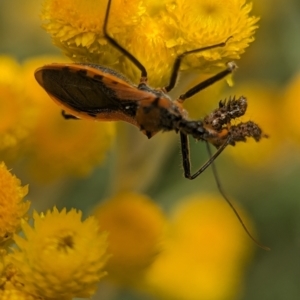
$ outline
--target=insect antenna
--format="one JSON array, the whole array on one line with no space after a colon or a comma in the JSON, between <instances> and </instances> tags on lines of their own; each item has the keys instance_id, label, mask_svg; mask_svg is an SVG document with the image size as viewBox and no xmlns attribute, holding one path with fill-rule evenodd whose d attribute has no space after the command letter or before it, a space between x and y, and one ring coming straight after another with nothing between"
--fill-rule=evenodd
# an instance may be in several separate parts
<instances>
[{"instance_id":1,"label":"insect antenna","mask_svg":"<svg viewBox=\"0 0 300 300\"><path fill-rule=\"evenodd\" d=\"M270 251L271 249L257 241L250 232L242 219L238 212L229 199L224 191L220 181L216 167L213 160L210 164L212 169L212 170L215 180L217 187L220 193L228 204L236 216L238 220L242 226L246 233L253 242L258 246L263 249L267 251ZM206 145L209 156L212 157L212 152L209 144L206 140Z\"/></svg>"}]
</instances>

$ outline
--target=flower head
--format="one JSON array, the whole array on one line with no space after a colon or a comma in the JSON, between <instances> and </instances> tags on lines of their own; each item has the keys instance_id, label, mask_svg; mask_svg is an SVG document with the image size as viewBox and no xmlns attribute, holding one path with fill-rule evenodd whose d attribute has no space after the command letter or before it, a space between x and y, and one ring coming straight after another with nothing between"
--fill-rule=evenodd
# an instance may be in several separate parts
<instances>
[{"instance_id":1,"label":"flower head","mask_svg":"<svg viewBox=\"0 0 300 300\"><path fill-rule=\"evenodd\" d=\"M182 68L183 70L200 68L206 72L215 72L216 66L224 66L224 63L233 59L239 59L241 55L252 41L254 40L253 36L257 27L258 17L249 16L252 6L244 0L232 0L228 1L212 0L197 1L193 0L188 1L180 0L176 1L166 1L166 10L162 17L168 29L166 44L174 47L177 54L185 51L213 45L223 42L228 41L225 47L220 47L190 55L185 58Z\"/></svg>"},{"instance_id":2,"label":"flower head","mask_svg":"<svg viewBox=\"0 0 300 300\"><path fill-rule=\"evenodd\" d=\"M252 40L258 19L257 17L249 16L252 6L243 0L230 0L225 2L218 0L206 0L202 1L188 0L165 1L133 0L128 1L120 0L113 0L108 25L109 34L138 59L148 69L151 86L166 86L176 56L187 50L191 50L224 42L231 36L233 37L226 46L194 54L184 59L182 69L199 69L210 72L213 66L219 66L231 59L238 59ZM45 0L42 15L44 22L44 27L51 35L55 44L61 48L66 55L77 61L99 63L115 68L123 73L132 80L137 81L141 72L121 53L112 47L105 39L103 33L103 24L107 1L93 1Z\"/></svg>"},{"instance_id":3,"label":"flower head","mask_svg":"<svg viewBox=\"0 0 300 300\"><path fill-rule=\"evenodd\" d=\"M108 263L107 268L108 274L110 278L124 284L132 283L140 280L146 268L152 263L159 251L162 233L164 228L164 224L165 220L159 208L147 197L142 195L131 193L126 193L118 195L96 208L94 213L100 226L109 233L109 252L113 254Z\"/></svg>"},{"instance_id":4,"label":"flower head","mask_svg":"<svg viewBox=\"0 0 300 300\"><path fill-rule=\"evenodd\" d=\"M26 214L29 208L30 202L28 201L24 201L23 199L26 195L28 191L28 186L21 186L20 180L10 173L2 161L0 164L0 228L0 245L4 243L7 240L11 238L14 233L20 229L22 219L26 217Z\"/></svg>"},{"instance_id":5,"label":"flower head","mask_svg":"<svg viewBox=\"0 0 300 300\"><path fill-rule=\"evenodd\" d=\"M195 196L183 200L183 204L177 207L173 215L164 244L164 248L147 272L146 281L149 287L150 292L160 295L163 299L184 299L188 300L207 299L213 300L232 299L239 291L244 267L252 251L246 236L232 214L224 200L213 196Z\"/></svg>"},{"instance_id":6,"label":"flower head","mask_svg":"<svg viewBox=\"0 0 300 300\"><path fill-rule=\"evenodd\" d=\"M97 224L93 216L81 222L81 213L73 209L68 212L64 209L60 212L55 208L45 214L34 213L34 228L25 222L22 226L26 239L24 239L19 236L15 236L15 241L19 248L12 255L12 261L19 271L14 280L23 286L23 291L33 295L45 298L58 299L66 299L74 297L89 297L94 293L99 281L105 274L103 268L108 257L106 253L107 245L107 234L99 231Z\"/></svg>"}]
</instances>

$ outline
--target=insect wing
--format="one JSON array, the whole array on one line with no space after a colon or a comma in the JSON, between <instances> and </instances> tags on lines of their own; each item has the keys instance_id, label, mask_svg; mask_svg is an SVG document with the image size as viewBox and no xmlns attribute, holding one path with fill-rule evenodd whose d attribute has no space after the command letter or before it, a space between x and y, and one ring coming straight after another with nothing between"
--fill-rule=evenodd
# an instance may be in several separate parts
<instances>
[{"instance_id":1,"label":"insect wing","mask_svg":"<svg viewBox=\"0 0 300 300\"><path fill-rule=\"evenodd\" d=\"M148 98L149 96L146 92L139 90L133 85L122 75L110 69L104 67L85 64L49 64L35 71L35 76L37 81L46 91L54 101L69 113L80 118L91 118L110 121L117 120L122 120L137 125L134 118L136 112L137 102Z\"/></svg>"}]
</instances>

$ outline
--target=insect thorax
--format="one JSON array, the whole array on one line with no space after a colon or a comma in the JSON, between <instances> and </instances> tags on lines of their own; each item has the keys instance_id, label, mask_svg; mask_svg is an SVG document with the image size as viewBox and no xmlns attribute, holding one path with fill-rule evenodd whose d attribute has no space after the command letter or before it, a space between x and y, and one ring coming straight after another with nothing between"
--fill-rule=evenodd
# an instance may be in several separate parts
<instances>
[{"instance_id":1,"label":"insect thorax","mask_svg":"<svg viewBox=\"0 0 300 300\"><path fill-rule=\"evenodd\" d=\"M137 110L136 116L136 120L144 134L146 134L149 139L158 132L161 131L169 131L177 129L177 123L183 119L183 110L173 102L169 96L160 90L154 89L145 84L140 84L138 88L148 93L149 97L140 101Z\"/></svg>"}]
</instances>

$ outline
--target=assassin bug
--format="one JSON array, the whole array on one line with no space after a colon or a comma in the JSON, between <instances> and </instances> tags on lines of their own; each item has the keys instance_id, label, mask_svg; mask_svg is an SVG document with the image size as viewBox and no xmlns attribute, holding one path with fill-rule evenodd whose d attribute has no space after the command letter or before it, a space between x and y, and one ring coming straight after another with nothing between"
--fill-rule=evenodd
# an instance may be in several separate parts
<instances>
[{"instance_id":1,"label":"assassin bug","mask_svg":"<svg viewBox=\"0 0 300 300\"><path fill-rule=\"evenodd\" d=\"M180 96L177 100L172 100L168 94L176 85L181 63L185 56L202 51L225 46L230 38L221 43L184 52L175 59L168 85L162 88L152 88L147 83L147 71L140 61L119 44L116 40L109 35L107 28L111 4L112 0L108 0L103 29L104 36L110 44L116 48L134 64L141 72L139 85L134 85L123 75L107 67L89 63L48 64L36 70L35 77L38 82L55 102L63 108L63 116L67 119L71 118L80 119L89 119L107 121L125 121L138 127L149 139L160 131L176 131L180 136L184 173L185 177L192 180L199 176L221 153L229 145L235 145L236 142L245 141L247 137L251 137L258 141L265 136L258 125L250 121L231 126L232 120L245 114L247 107L247 101L245 97L233 98L219 102L219 107L202 120L189 120L187 114L182 105L184 101L231 73L237 68L234 62L229 62L224 70L196 85ZM214 145L218 149L199 170L192 174L191 170L188 135L194 138ZM249 236L254 240L236 211L227 198L218 183L218 188L237 216Z\"/></svg>"}]
</instances>

